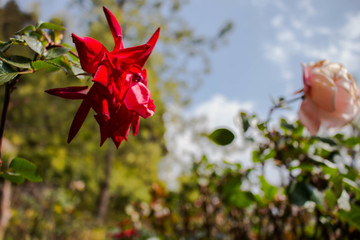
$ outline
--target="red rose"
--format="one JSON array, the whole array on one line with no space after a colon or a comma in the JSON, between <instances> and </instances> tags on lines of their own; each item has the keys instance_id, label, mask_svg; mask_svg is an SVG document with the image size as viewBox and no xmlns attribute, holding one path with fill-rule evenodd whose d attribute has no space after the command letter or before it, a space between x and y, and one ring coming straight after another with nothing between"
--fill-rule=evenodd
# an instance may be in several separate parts
<instances>
[{"instance_id":1,"label":"red rose","mask_svg":"<svg viewBox=\"0 0 360 240\"><path fill-rule=\"evenodd\" d=\"M130 130L130 126L132 126L133 134L137 134L139 127L140 115L144 118L150 117L154 114L155 106L151 98L151 94L147 86L147 79L146 70L144 66L156 43L160 32L160 28L157 30L146 44L141 45L129 48L124 48L122 38L122 32L119 24L115 17L109 10L104 7L104 11L115 42L114 50L109 52L101 43L94 39L87 37L81 38L73 34L73 41L79 54L79 57L82 68L93 76L94 83L90 89L86 87L72 87L51 89L46 91L47 93L68 99L81 99L83 100L75 116L71 126L68 138L68 143L72 140L78 132L91 108L96 112L95 117L100 127L101 139L100 147L107 138L111 138L118 148L124 138L126 141Z\"/></svg>"}]
</instances>

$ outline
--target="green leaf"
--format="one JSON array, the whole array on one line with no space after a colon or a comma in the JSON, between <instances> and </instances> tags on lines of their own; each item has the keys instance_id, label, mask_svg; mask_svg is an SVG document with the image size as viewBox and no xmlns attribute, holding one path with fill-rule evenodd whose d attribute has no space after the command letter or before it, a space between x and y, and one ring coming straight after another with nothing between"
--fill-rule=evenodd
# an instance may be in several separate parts
<instances>
[{"instance_id":1,"label":"green leaf","mask_svg":"<svg viewBox=\"0 0 360 240\"><path fill-rule=\"evenodd\" d=\"M269 151L266 151L266 153L263 158L263 160L271 159L275 157L276 155L276 151L273 149L266 149Z\"/></svg>"},{"instance_id":2,"label":"green leaf","mask_svg":"<svg viewBox=\"0 0 360 240\"><path fill-rule=\"evenodd\" d=\"M324 193L324 198L325 202L326 202L331 210L334 209L335 206L337 202L337 199L335 195L331 189L326 189Z\"/></svg>"},{"instance_id":3,"label":"green leaf","mask_svg":"<svg viewBox=\"0 0 360 240\"><path fill-rule=\"evenodd\" d=\"M4 52L6 56L19 56L24 57L28 59L34 59L36 55L36 52L30 48L30 46L24 44L26 43L13 43L15 44L11 44L11 46L5 51Z\"/></svg>"},{"instance_id":4,"label":"green leaf","mask_svg":"<svg viewBox=\"0 0 360 240\"><path fill-rule=\"evenodd\" d=\"M242 208L244 208L248 207L254 203L255 203L255 199L252 193L251 192L243 191L241 189L241 178L234 176L233 176L226 182L225 182L223 186L222 197L225 202L231 206Z\"/></svg>"},{"instance_id":5,"label":"green leaf","mask_svg":"<svg viewBox=\"0 0 360 240\"><path fill-rule=\"evenodd\" d=\"M16 77L17 77L18 73L0 73L0 85L6 84L5 83L10 81Z\"/></svg>"},{"instance_id":6,"label":"green leaf","mask_svg":"<svg viewBox=\"0 0 360 240\"><path fill-rule=\"evenodd\" d=\"M20 30L15 33L15 34L20 35L24 33L24 32L31 31L35 31L35 27L33 25L30 25L26 26Z\"/></svg>"},{"instance_id":7,"label":"green leaf","mask_svg":"<svg viewBox=\"0 0 360 240\"><path fill-rule=\"evenodd\" d=\"M254 150L252 153L252 159L254 163L256 163L261 162L260 155L258 151L259 150Z\"/></svg>"},{"instance_id":8,"label":"green leaf","mask_svg":"<svg viewBox=\"0 0 360 240\"><path fill-rule=\"evenodd\" d=\"M0 52L0 60L7 63L7 64L20 68L31 68L31 60L27 58L19 56L15 56L7 57L3 56Z\"/></svg>"},{"instance_id":9,"label":"green leaf","mask_svg":"<svg viewBox=\"0 0 360 240\"><path fill-rule=\"evenodd\" d=\"M261 184L261 188L264 193L264 195L265 199L269 201L273 201L277 192L277 187L270 185L266 180L264 176L259 176L260 184Z\"/></svg>"},{"instance_id":10,"label":"green leaf","mask_svg":"<svg viewBox=\"0 0 360 240\"><path fill-rule=\"evenodd\" d=\"M14 173L10 173L7 172L0 174L0 177L2 177L7 180L11 182L16 184L20 184L24 182L25 180L25 178L19 174Z\"/></svg>"},{"instance_id":11,"label":"green leaf","mask_svg":"<svg viewBox=\"0 0 360 240\"><path fill-rule=\"evenodd\" d=\"M316 136L317 137L313 137L313 138L328 144L331 146L337 146L337 144L333 139L329 138L322 137Z\"/></svg>"},{"instance_id":12,"label":"green leaf","mask_svg":"<svg viewBox=\"0 0 360 240\"><path fill-rule=\"evenodd\" d=\"M354 204L350 204L351 208L350 211L340 210L339 211L339 217L350 224L352 226L359 230L360 230L360 207Z\"/></svg>"},{"instance_id":13,"label":"green leaf","mask_svg":"<svg viewBox=\"0 0 360 240\"><path fill-rule=\"evenodd\" d=\"M12 69L9 65L2 61L0 61L0 85L2 85L7 82L15 78L18 74L17 72Z\"/></svg>"},{"instance_id":14,"label":"green leaf","mask_svg":"<svg viewBox=\"0 0 360 240\"><path fill-rule=\"evenodd\" d=\"M57 48L52 48L47 51L44 55L46 59L53 59L61 56L65 54L71 50L71 48L61 47L55 47Z\"/></svg>"},{"instance_id":15,"label":"green leaf","mask_svg":"<svg viewBox=\"0 0 360 240\"><path fill-rule=\"evenodd\" d=\"M8 168L12 170L15 171L13 172L18 174L31 181L36 182L40 182L42 181L42 177L37 173L37 166L29 161L25 159L21 158L14 158L11 162Z\"/></svg>"},{"instance_id":16,"label":"green leaf","mask_svg":"<svg viewBox=\"0 0 360 240\"><path fill-rule=\"evenodd\" d=\"M287 189L287 193L290 201L292 203L299 206L303 206L307 201L312 201L316 203L321 203L321 199L319 195L320 193L316 191L314 187L307 183L303 182L292 182Z\"/></svg>"},{"instance_id":17,"label":"green leaf","mask_svg":"<svg viewBox=\"0 0 360 240\"><path fill-rule=\"evenodd\" d=\"M255 200L252 193L251 192L241 191L236 191L238 192L234 192L229 196L228 200L230 205L241 208L246 208L255 203Z\"/></svg>"},{"instance_id":18,"label":"green leaf","mask_svg":"<svg viewBox=\"0 0 360 240\"><path fill-rule=\"evenodd\" d=\"M359 137L349 137L349 138L345 140L345 145L348 147L355 147L358 143L359 145L360 141Z\"/></svg>"},{"instance_id":19,"label":"green leaf","mask_svg":"<svg viewBox=\"0 0 360 240\"><path fill-rule=\"evenodd\" d=\"M245 112L241 112L240 114L242 125L243 131L246 132L250 126L249 120L247 114Z\"/></svg>"},{"instance_id":20,"label":"green leaf","mask_svg":"<svg viewBox=\"0 0 360 240\"><path fill-rule=\"evenodd\" d=\"M281 125L280 123L281 128L283 128L285 130L293 130L291 131L295 130L295 126L293 124L289 124L285 119L281 119Z\"/></svg>"},{"instance_id":21,"label":"green leaf","mask_svg":"<svg viewBox=\"0 0 360 240\"><path fill-rule=\"evenodd\" d=\"M219 145L227 145L231 143L234 139L235 137L233 133L230 130L223 128L213 131L209 136L208 134L208 138L214 142L215 143Z\"/></svg>"},{"instance_id":22,"label":"green leaf","mask_svg":"<svg viewBox=\"0 0 360 240\"><path fill-rule=\"evenodd\" d=\"M42 55L44 51L44 49L40 41L35 38L28 36L22 36L22 37L26 42L30 48L40 55Z\"/></svg>"},{"instance_id":23,"label":"green leaf","mask_svg":"<svg viewBox=\"0 0 360 240\"><path fill-rule=\"evenodd\" d=\"M56 30L60 31L65 30L65 28L59 25L53 23L45 22L39 22L36 27L36 29L43 29Z\"/></svg>"},{"instance_id":24,"label":"green leaf","mask_svg":"<svg viewBox=\"0 0 360 240\"><path fill-rule=\"evenodd\" d=\"M7 49L14 43L11 41L7 41L9 42L1 42L0 45L0 51L3 52L7 51Z\"/></svg>"},{"instance_id":25,"label":"green leaf","mask_svg":"<svg viewBox=\"0 0 360 240\"><path fill-rule=\"evenodd\" d=\"M56 65L53 63L46 61L39 60L37 61L32 62L32 66L35 71L42 69L43 69L47 72L51 72L56 71L62 68L61 67L61 66Z\"/></svg>"}]
</instances>

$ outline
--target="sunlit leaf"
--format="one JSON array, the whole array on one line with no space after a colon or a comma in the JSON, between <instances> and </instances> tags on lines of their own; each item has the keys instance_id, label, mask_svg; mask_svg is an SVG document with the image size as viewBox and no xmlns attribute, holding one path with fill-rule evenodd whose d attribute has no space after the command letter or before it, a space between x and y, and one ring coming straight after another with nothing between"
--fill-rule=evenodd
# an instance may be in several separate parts
<instances>
[{"instance_id":1,"label":"sunlit leaf","mask_svg":"<svg viewBox=\"0 0 360 240\"><path fill-rule=\"evenodd\" d=\"M45 22L39 22L36 27L36 29L43 29L56 30L60 31L65 30L65 28L59 25L53 23Z\"/></svg>"},{"instance_id":2,"label":"sunlit leaf","mask_svg":"<svg viewBox=\"0 0 360 240\"><path fill-rule=\"evenodd\" d=\"M270 185L266 180L264 176L259 176L260 184L261 184L261 188L264 193L264 195L265 199L269 201L273 201L277 192L277 187Z\"/></svg>"},{"instance_id":3,"label":"sunlit leaf","mask_svg":"<svg viewBox=\"0 0 360 240\"><path fill-rule=\"evenodd\" d=\"M325 201L328 205L330 209L334 209L335 206L337 202L337 199L335 195L331 189L327 189L324 193L324 199Z\"/></svg>"},{"instance_id":4,"label":"sunlit leaf","mask_svg":"<svg viewBox=\"0 0 360 240\"><path fill-rule=\"evenodd\" d=\"M230 130L223 128L219 129L218 129L212 132L208 137L211 140L215 143L219 145L227 145L231 143L234 139L235 137L233 133Z\"/></svg>"},{"instance_id":5,"label":"sunlit leaf","mask_svg":"<svg viewBox=\"0 0 360 240\"><path fill-rule=\"evenodd\" d=\"M37 60L39 61L36 61L32 62L32 66L35 71L42 69L43 69L47 72L57 71L57 70L61 69L61 66L59 66L47 61Z\"/></svg>"},{"instance_id":6,"label":"sunlit leaf","mask_svg":"<svg viewBox=\"0 0 360 240\"><path fill-rule=\"evenodd\" d=\"M20 30L15 33L15 34L19 35L25 33L23 32L31 31L35 31L35 27L33 25L30 25L26 26Z\"/></svg>"},{"instance_id":7,"label":"sunlit leaf","mask_svg":"<svg viewBox=\"0 0 360 240\"><path fill-rule=\"evenodd\" d=\"M360 138L358 137L350 137L346 139L345 142L346 146L350 147L354 147L358 144L360 143Z\"/></svg>"},{"instance_id":8,"label":"sunlit leaf","mask_svg":"<svg viewBox=\"0 0 360 240\"><path fill-rule=\"evenodd\" d=\"M254 163L256 163L261 162L260 155L258 151L256 150L255 149L252 153L252 159Z\"/></svg>"},{"instance_id":9,"label":"sunlit leaf","mask_svg":"<svg viewBox=\"0 0 360 240\"><path fill-rule=\"evenodd\" d=\"M42 55L44 51L44 49L40 41L35 38L28 36L22 36L23 38L26 42L30 48L40 55Z\"/></svg>"}]
</instances>

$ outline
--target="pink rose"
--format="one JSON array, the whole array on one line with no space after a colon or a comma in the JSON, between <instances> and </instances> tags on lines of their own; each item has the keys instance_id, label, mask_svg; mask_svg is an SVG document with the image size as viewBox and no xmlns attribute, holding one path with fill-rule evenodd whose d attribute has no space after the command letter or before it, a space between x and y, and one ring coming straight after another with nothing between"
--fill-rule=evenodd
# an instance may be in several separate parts
<instances>
[{"instance_id":1,"label":"pink rose","mask_svg":"<svg viewBox=\"0 0 360 240\"><path fill-rule=\"evenodd\" d=\"M304 99L299 110L298 114L300 122L307 128L312 135L316 135L321 125L326 128L341 127L352 121L355 116L359 111L359 99L360 93L357 85L353 78L341 64L330 62L326 60L323 60L316 63L309 64L308 66L303 65Z\"/></svg>"}]
</instances>

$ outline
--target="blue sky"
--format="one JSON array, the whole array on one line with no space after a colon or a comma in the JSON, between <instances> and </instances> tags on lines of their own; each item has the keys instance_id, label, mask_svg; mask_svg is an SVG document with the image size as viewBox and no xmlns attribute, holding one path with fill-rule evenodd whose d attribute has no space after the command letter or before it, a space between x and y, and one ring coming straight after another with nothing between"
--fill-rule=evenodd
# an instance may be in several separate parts
<instances>
[{"instance_id":1,"label":"blue sky","mask_svg":"<svg viewBox=\"0 0 360 240\"><path fill-rule=\"evenodd\" d=\"M229 20L234 22L234 30L228 37L228 44L211 54L212 64L212 73L207 77L202 87L194 97L194 105L209 101L215 95L221 95L230 101L253 103L254 111L264 117L270 106L270 96L276 98L280 96L290 97L293 92L302 88L301 71L300 63L306 63L326 58L332 61L343 63L355 77L360 76L360 2L356 0L339 1L313 0L290 1L280 0L259 0L241 1L227 0L223 1L209 0L197 0L191 2L184 10L184 15L189 21L193 21L193 26L197 31L205 34L212 29L220 27L223 22ZM297 107L295 103L293 113Z\"/></svg>"}]
</instances>

